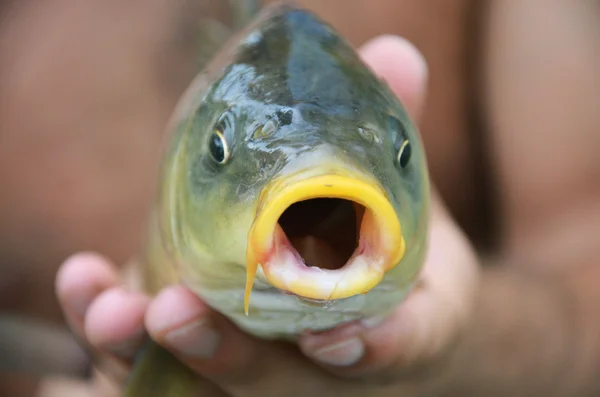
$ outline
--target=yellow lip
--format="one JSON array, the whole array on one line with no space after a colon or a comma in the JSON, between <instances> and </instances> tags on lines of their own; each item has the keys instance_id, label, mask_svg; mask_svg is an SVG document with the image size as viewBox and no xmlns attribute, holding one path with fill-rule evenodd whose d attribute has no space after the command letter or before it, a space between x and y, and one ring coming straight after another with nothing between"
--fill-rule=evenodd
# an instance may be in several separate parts
<instances>
[{"instance_id":1,"label":"yellow lip","mask_svg":"<svg viewBox=\"0 0 600 397\"><path fill-rule=\"evenodd\" d=\"M300 178L288 176L266 187L260 198L256 217L250 230L247 251L247 273L244 307L248 315L249 300L257 269L260 264L268 281L275 287L305 298L324 300L340 299L367 292L380 282L385 272L399 263L405 253L405 244L399 220L384 191L376 184L363 178L330 174ZM308 269L308 267L291 269L289 265L268 262L274 255L279 241L288 241L277 221L288 207L297 202L316 198L335 198L349 200L366 207L360 227L360 245L369 247L362 255L357 252L344 268L337 270Z\"/></svg>"}]
</instances>

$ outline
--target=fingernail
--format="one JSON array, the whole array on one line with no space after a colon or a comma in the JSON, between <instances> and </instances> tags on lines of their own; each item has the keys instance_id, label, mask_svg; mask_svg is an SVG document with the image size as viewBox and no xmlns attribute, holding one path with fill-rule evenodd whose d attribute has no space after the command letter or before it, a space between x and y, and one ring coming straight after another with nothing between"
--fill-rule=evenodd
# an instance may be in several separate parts
<instances>
[{"instance_id":1,"label":"fingernail","mask_svg":"<svg viewBox=\"0 0 600 397\"><path fill-rule=\"evenodd\" d=\"M141 347L139 342L126 341L118 344L113 344L105 345L103 348L109 351L113 354L121 358L128 359L133 358L140 347Z\"/></svg>"},{"instance_id":2,"label":"fingernail","mask_svg":"<svg viewBox=\"0 0 600 397\"><path fill-rule=\"evenodd\" d=\"M356 364L364 355L365 349L364 344L361 339L354 337L339 343L321 348L312 353L312 357L316 360L328 365L337 366L350 366Z\"/></svg>"},{"instance_id":3,"label":"fingernail","mask_svg":"<svg viewBox=\"0 0 600 397\"><path fill-rule=\"evenodd\" d=\"M109 351L113 354L121 358L128 359L133 358L143 344L145 335L146 335L145 328L142 327L141 329L133 333L130 338L119 343L108 343L103 346L103 348Z\"/></svg>"},{"instance_id":4,"label":"fingernail","mask_svg":"<svg viewBox=\"0 0 600 397\"><path fill-rule=\"evenodd\" d=\"M165 342L171 347L177 350L183 355L195 358L206 360L212 358L218 349L220 340L220 336L207 319L199 319L167 333L164 338Z\"/></svg>"}]
</instances>

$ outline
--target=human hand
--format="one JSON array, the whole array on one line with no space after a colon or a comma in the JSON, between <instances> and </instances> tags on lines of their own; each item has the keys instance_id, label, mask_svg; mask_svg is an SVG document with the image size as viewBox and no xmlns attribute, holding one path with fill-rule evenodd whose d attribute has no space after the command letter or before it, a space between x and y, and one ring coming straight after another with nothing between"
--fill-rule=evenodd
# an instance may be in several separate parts
<instances>
[{"instance_id":1,"label":"human hand","mask_svg":"<svg viewBox=\"0 0 600 397\"><path fill-rule=\"evenodd\" d=\"M221 315L213 311L183 286L171 286L152 299L121 283L114 268L105 259L87 254L73 256L63 265L57 277L57 292L65 314L77 335L107 357L116 359L127 366L145 336L145 330L157 341L170 349L204 379L205 395L253 396L272 395L305 396L311 393L325 393L329 395L420 395L442 388L445 377L451 376L456 367L451 365L456 342L471 313L477 285L477 260L468 241L449 215L434 192L432 199L429 250L419 285L391 316L379 324L357 323L343 325L334 330L318 334L303 335L298 342L299 349L286 344L262 341L243 333ZM425 92L426 66L419 53L406 41L390 37L381 37L362 47L361 54L374 71L387 80L415 120L418 116Z\"/></svg>"}]
</instances>

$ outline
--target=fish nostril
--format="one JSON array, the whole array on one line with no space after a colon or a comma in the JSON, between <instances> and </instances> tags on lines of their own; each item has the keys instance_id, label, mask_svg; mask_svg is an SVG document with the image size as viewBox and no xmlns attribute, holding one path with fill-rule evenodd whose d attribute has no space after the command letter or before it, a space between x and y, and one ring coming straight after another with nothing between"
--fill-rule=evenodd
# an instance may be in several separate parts
<instances>
[{"instance_id":1,"label":"fish nostril","mask_svg":"<svg viewBox=\"0 0 600 397\"><path fill-rule=\"evenodd\" d=\"M293 110L288 108L289 109L279 109L275 112L278 118L280 126L286 126L292 124L293 120Z\"/></svg>"},{"instance_id":2,"label":"fish nostril","mask_svg":"<svg viewBox=\"0 0 600 397\"><path fill-rule=\"evenodd\" d=\"M376 143L377 144L381 142L381 140L376 132L369 128L363 127L359 127L358 130L359 135L363 138L370 142Z\"/></svg>"}]
</instances>

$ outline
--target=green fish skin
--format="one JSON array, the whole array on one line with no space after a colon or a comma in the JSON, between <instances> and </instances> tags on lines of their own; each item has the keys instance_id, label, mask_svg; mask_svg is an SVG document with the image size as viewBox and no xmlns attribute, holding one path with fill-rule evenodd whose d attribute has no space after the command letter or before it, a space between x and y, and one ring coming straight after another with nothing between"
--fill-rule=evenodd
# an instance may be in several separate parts
<instances>
[{"instance_id":1,"label":"green fish skin","mask_svg":"<svg viewBox=\"0 0 600 397\"><path fill-rule=\"evenodd\" d=\"M196 397L197 381L196 375L169 352L153 341L148 341L139 352L125 386L123 397Z\"/></svg>"},{"instance_id":2,"label":"green fish skin","mask_svg":"<svg viewBox=\"0 0 600 397\"><path fill-rule=\"evenodd\" d=\"M170 123L157 200L151 215L140 270L145 291L153 295L168 284L183 283L213 308L229 318L242 329L260 338L293 340L304 330L324 330L349 321L386 316L402 302L416 282L426 252L429 203L429 180L425 154L420 135L401 104L386 84L375 76L346 41L327 24L311 13L291 5L282 4L266 8L244 29L231 38L196 78L178 104ZM260 267L256 276L247 315L244 308L249 233L261 205L260 198L274 181L289 179L298 172L313 175L327 174L333 170L362 176L383 192L401 225L406 248L399 263L386 272L374 288L343 299L317 301L282 292L271 284ZM194 380L190 371L151 341L140 354L127 386L125 397L190 397L194 395ZM292 223L312 222L322 235L343 237L349 229L348 209L341 204L334 210L308 205Z\"/></svg>"}]
</instances>

